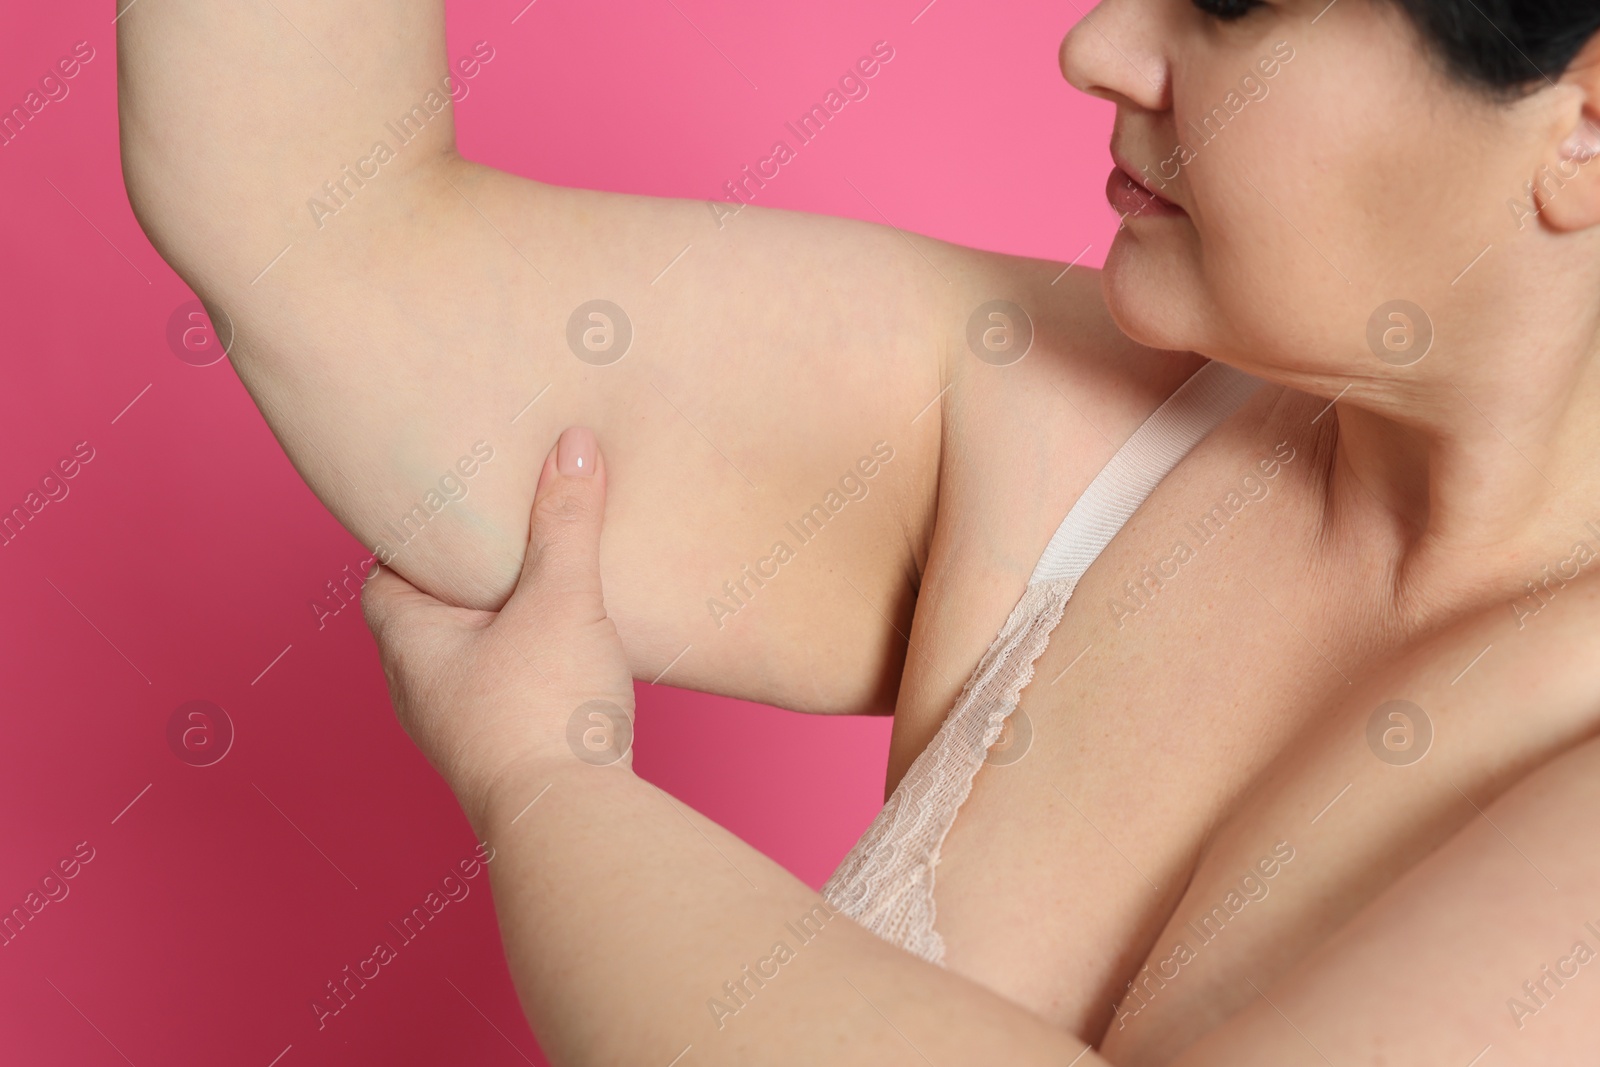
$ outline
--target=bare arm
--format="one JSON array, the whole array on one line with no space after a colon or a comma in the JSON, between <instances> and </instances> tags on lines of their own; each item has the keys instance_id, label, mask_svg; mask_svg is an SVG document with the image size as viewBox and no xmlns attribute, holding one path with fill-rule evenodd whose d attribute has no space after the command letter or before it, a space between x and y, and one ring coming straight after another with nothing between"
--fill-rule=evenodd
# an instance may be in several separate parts
<instances>
[{"instance_id":1,"label":"bare arm","mask_svg":"<svg viewBox=\"0 0 1600 1067\"><path fill-rule=\"evenodd\" d=\"M526 1011L554 1063L667 1062L691 1045L684 1063L993 1063L1098 1066L1108 1063L1078 1039L974 983L889 946L825 907L815 894L737 838L621 769L606 775L575 766L563 777L530 781L493 807L479 834L497 847L491 878L508 956ZM1498 1064L1576 1063L1600 1036L1600 983L1591 972L1600 951L1600 744L1590 743L1530 777L1380 897L1379 901L1281 982L1261 981L1242 1012L1175 1060L1177 1067L1269 1067L1443 1063L1466 1065L1491 1044ZM545 783L552 787L525 819L509 823ZM1546 964L1567 976L1560 987L1543 975Z\"/></svg>"},{"instance_id":2,"label":"bare arm","mask_svg":"<svg viewBox=\"0 0 1600 1067\"><path fill-rule=\"evenodd\" d=\"M496 850L489 870L508 961L531 1023L553 1063L669 1063L690 1045L685 1061L700 1064L902 1064L944 1063L1069 1064L1088 1044L971 981L900 951L825 906L815 891L720 827L624 770L571 766L550 776L532 775L497 799L478 831ZM547 784L551 789L515 826L509 822ZM1081 1067L1104 1063L1090 1052L1075 1062Z\"/></svg>"},{"instance_id":3,"label":"bare arm","mask_svg":"<svg viewBox=\"0 0 1600 1067\"><path fill-rule=\"evenodd\" d=\"M510 968L525 1009L546 1051L557 1064L620 1063L776 1064L936 1062L967 1063L997 1053L1008 1064L1066 1064L1087 1046L983 988L895 949L832 910L781 866L632 774L633 687L622 646L606 612L598 561L610 457L592 444L584 463L574 461L586 432L579 429L546 459L533 506L524 563L515 591L498 614L447 607L384 570L364 590L363 605L379 645L399 720L448 781L482 841Z\"/></svg>"},{"instance_id":4,"label":"bare arm","mask_svg":"<svg viewBox=\"0 0 1600 1067\"><path fill-rule=\"evenodd\" d=\"M943 338L933 294L947 283L893 230L861 223L749 207L720 232L705 203L560 188L493 171L456 157L446 76L487 52L445 56L442 3L163 0L131 6L118 22L123 163L131 203L154 244L206 303L221 332L236 330L231 361L290 458L320 498L361 541L421 586L459 604L491 608L504 600L516 576L535 467L564 425L583 422L601 432L619 468L604 551L614 608L638 677L669 682L814 711L891 711L933 517L940 443ZM623 308L633 336L620 360L622 321L579 316L571 343L573 313L598 298Z\"/></svg>"},{"instance_id":5,"label":"bare arm","mask_svg":"<svg viewBox=\"0 0 1600 1067\"><path fill-rule=\"evenodd\" d=\"M1305 824L1338 788L1318 781L1316 805L1264 806L1301 845L1310 880L1299 885L1341 913L1332 926L1268 931L1249 968L1235 968L1221 982L1199 975L1225 1024L1162 1055L1083 1054L1077 1063L1174 1063L1176 1067L1468 1063L1492 1046L1496 1064L1578 1063L1600 1036L1600 902L1600 740L1591 740L1600 707L1594 629L1600 586L1591 582L1539 621L1542 630L1523 646L1509 643L1493 677L1446 697L1456 666L1481 647L1483 630L1504 630L1504 605L1441 636L1384 671L1380 687L1411 693L1434 707L1441 735L1430 774L1461 777L1476 802L1454 792L1463 815L1441 839L1424 825L1435 818L1407 780L1418 768L1374 759L1363 736L1348 738L1383 775L1358 775L1342 817L1368 823L1352 847L1399 833L1421 839L1404 875L1376 871L1384 884L1350 886L1327 847L1317 848ZM506 779L476 817L482 837L504 844L494 889L509 957L531 1019L559 1062L637 1062L692 1046L694 1062L1072 1063L1086 1044L976 985L877 942L743 843L617 767L593 768L553 761ZM1467 718L1496 714L1537 737L1534 747L1547 757L1546 734L1567 751L1529 772L1513 741L1502 741L1496 789L1508 774L1522 779L1491 801L1475 783L1455 726ZM547 784L550 788L527 817L511 822ZM1310 951L1292 942L1308 934L1321 943Z\"/></svg>"},{"instance_id":6,"label":"bare arm","mask_svg":"<svg viewBox=\"0 0 1600 1067\"><path fill-rule=\"evenodd\" d=\"M403 723L447 778L490 854L495 903L512 974L529 1019L556 1063L932 1063L1105 1064L1084 1042L986 989L877 940L745 843L632 775L628 718L633 699L622 647L606 617L598 557L607 468L605 460L562 473L551 456L535 502L524 569L515 593L498 616L447 608L386 574L369 586L366 605ZM1491 1043L1523 1063L1571 1062L1596 1038L1600 987L1580 980L1600 941L1600 743L1591 742L1544 766L1486 808L1287 973L1269 951L1237 982L1254 993L1242 1012L1178 1056L1179 1065L1467 1062ZM1539 679L1542 698L1594 696L1594 596L1567 592L1569 612L1546 619L1540 649L1524 648L1518 661L1545 675L1565 661L1564 675ZM1391 682L1430 685L1437 662L1402 659ZM1495 704L1498 694L1487 689L1459 699ZM1541 962L1554 968L1563 985L1543 976ZM1127 1062L1169 1063L1146 1053ZM1307 847L1307 865L1328 858Z\"/></svg>"}]
</instances>

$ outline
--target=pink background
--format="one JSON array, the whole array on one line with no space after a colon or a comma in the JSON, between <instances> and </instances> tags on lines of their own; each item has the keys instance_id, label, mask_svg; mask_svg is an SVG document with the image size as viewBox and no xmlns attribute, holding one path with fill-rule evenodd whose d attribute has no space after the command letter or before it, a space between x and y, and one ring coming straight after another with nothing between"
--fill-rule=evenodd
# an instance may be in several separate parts
<instances>
[{"instance_id":1,"label":"pink background","mask_svg":"<svg viewBox=\"0 0 1600 1067\"><path fill-rule=\"evenodd\" d=\"M0 392L0 511L16 506L80 440L96 455L0 554L5 741L0 772L0 912L16 907L82 841L95 856L0 954L0 1064L158 1064L514 1064L543 1062L508 981L485 879L481 877L319 1032L309 1003L342 968L361 959L475 844L452 798L394 722L369 634L353 609L318 631L306 602L362 552L301 483L225 361L199 368L176 359L166 340L168 317L193 296L146 242L127 205L119 170L112 4L9 4L0 21L0 108L9 109L80 39L97 55L0 155L0 323L6 384ZM1055 52L1075 10L1039 0L985 6L948 0L825 0L785 5L686 0L593 4L499 0L449 8L450 56L484 39L497 50L456 112L464 155L555 183L711 200L880 39L896 52L869 87L760 194L762 203L883 222L852 182L897 226L964 243L1056 259L1100 263L1115 221L1103 198L1111 107L1078 95L1059 78ZM879 807L888 720L828 719L640 684L637 768L818 887ZM180 762L166 740L173 709L198 698L224 707L237 733L224 759L203 768Z\"/></svg>"}]
</instances>

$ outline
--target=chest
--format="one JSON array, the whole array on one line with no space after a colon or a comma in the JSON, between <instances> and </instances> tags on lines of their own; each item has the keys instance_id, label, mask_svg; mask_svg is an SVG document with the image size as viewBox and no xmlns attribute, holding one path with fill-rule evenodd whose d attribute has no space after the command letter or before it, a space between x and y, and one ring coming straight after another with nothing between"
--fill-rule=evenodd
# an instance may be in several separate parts
<instances>
[{"instance_id":1,"label":"chest","mask_svg":"<svg viewBox=\"0 0 1600 1067\"><path fill-rule=\"evenodd\" d=\"M1272 761L1306 731L1316 710L1381 643L1361 624L1366 604L1351 590L1377 588L1380 561L1320 555L1312 525L1305 456L1294 447L1222 436L1192 453L1122 529L1079 582L989 763L981 769L944 845L934 895L948 965L1082 1033L1100 1033L1131 971L1179 904L1201 848ZM936 654L907 668L942 674ZM932 720L948 711L947 703L925 709ZM948 590L938 604L962 599Z\"/></svg>"},{"instance_id":2,"label":"chest","mask_svg":"<svg viewBox=\"0 0 1600 1067\"><path fill-rule=\"evenodd\" d=\"M933 893L947 967L1094 1041L1113 1063L1160 1063L1257 995L1251 982L1270 983L1480 811L1498 792L1595 731L1600 720L1593 666L1595 604L1569 591L1538 615L1538 637L1496 597L1463 603L1431 623L1399 624L1382 604L1393 569L1393 549L1325 536L1316 487L1297 452L1269 479L1255 461L1274 450L1218 432L1166 479L1085 573L1044 649L994 758L981 767L943 845ZM1419 764L1385 758L1391 732L1410 738L1429 716L1374 719L1398 697L1432 709L1433 751Z\"/></svg>"}]
</instances>

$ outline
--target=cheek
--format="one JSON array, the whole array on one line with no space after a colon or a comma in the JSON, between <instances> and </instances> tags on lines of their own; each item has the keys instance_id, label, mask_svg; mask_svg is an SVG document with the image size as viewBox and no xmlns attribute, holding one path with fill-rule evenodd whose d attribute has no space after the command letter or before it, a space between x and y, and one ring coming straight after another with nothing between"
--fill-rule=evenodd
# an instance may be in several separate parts
<instances>
[{"instance_id":1,"label":"cheek","mask_svg":"<svg viewBox=\"0 0 1600 1067\"><path fill-rule=\"evenodd\" d=\"M1253 332L1252 321L1280 308L1322 279L1293 276L1307 246L1290 247L1284 239L1299 241L1257 190L1293 163L1285 151L1281 127L1295 122L1279 86L1293 74L1293 64L1284 65L1272 81L1258 81L1265 93L1252 100L1238 85L1259 56L1271 56L1271 44L1258 42L1236 52L1187 56L1176 66L1170 127L1150 140L1163 177L1173 177L1189 219L1134 220L1118 236L1106 262L1106 294L1113 316L1124 331L1147 346L1222 354L1238 348L1243 337Z\"/></svg>"},{"instance_id":2,"label":"cheek","mask_svg":"<svg viewBox=\"0 0 1600 1067\"><path fill-rule=\"evenodd\" d=\"M1272 96L1250 126L1229 130L1230 141L1199 156L1189 169L1198 248L1195 265L1199 288L1210 312L1202 341L1222 345L1249 361L1263 349L1283 349L1292 336L1299 345L1334 324L1325 320L1356 282L1349 265L1349 222L1333 176L1312 155L1317 146L1300 142L1300 125L1286 109L1271 114Z\"/></svg>"},{"instance_id":3,"label":"cheek","mask_svg":"<svg viewBox=\"0 0 1600 1067\"><path fill-rule=\"evenodd\" d=\"M1243 106L1222 131L1203 144L1194 131L1208 111L1203 102L1192 118L1178 110L1179 129L1189 133L1197 155L1185 168L1200 247L1199 265L1204 289L1220 315L1216 333L1239 344L1259 336L1270 321L1307 316L1334 286L1345 288L1350 274L1340 255L1348 227L1340 172L1345 162L1327 153L1343 150L1343 132L1329 127L1331 103L1325 97L1318 58L1303 47L1267 84L1268 94ZM1223 99L1233 84L1197 86L1193 95L1200 100Z\"/></svg>"},{"instance_id":4,"label":"cheek","mask_svg":"<svg viewBox=\"0 0 1600 1067\"><path fill-rule=\"evenodd\" d=\"M1451 284L1486 246L1514 235L1507 198L1517 194L1528 150L1515 144L1514 121L1431 72L1386 22L1349 20L1320 27L1316 43L1296 42L1295 57L1264 83L1268 92L1218 123L1215 117L1257 54L1270 50L1270 42L1225 55L1185 56L1174 70L1172 128L1152 142L1158 160L1170 157L1179 140L1192 151L1176 179L1190 219L1134 221L1119 235L1106 261L1106 294L1114 319L1132 338L1153 347L1196 350L1277 380L1344 375L1371 369L1377 357L1368 343L1368 320L1391 300L1412 300L1440 322L1459 317L1466 290L1494 279L1492 256L1455 288Z\"/></svg>"},{"instance_id":5,"label":"cheek","mask_svg":"<svg viewBox=\"0 0 1600 1067\"><path fill-rule=\"evenodd\" d=\"M1407 75L1374 76L1349 86L1351 57L1330 48L1301 48L1270 82L1268 96L1245 105L1220 134L1201 146L1184 170L1196 235L1194 263L1202 326L1190 345L1212 345L1232 362L1259 372L1274 368L1315 374L1337 371L1369 358L1364 323L1388 286L1439 273L1431 262L1412 262L1397 270L1406 259L1448 258L1437 242L1439 207L1431 201L1420 214L1414 207L1421 194L1437 199L1439 176L1426 173L1425 151L1404 132L1414 126L1405 101L1424 99ZM1191 129L1180 109L1179 129ZM1211 86L1220 100L1227 87Z\"/></svg>"}]
</instances>

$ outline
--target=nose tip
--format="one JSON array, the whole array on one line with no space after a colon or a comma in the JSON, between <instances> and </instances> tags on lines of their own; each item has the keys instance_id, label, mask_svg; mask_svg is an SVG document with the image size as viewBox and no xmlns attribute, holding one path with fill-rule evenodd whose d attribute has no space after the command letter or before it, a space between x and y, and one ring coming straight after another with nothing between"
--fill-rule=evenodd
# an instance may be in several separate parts
<instances>
[{"instance_id":1,"label":"nose tip","mask_svg":"<svg viewBox=\"0 0 1600 1067\"><path fill-rule=\"evenodd\" d=\"M1169 78L1162 40L1164 25L1142 0L1105 0L1083 16L1062 38L1057 58L1065 80L1081 92L1117 102L1128 102L1149 110L1161 110L1168 105Z\"/></svg>"},{"instance_id":2,"label":"nose tip","mask_svg":"<svg viewBox=\"0 0 1600 1067\"><path fill-rule=\"evenodd\" d=\"M1072 86L1080 91L1087 93L1092 91L1090 86L1082 77L1082 64L1076 61L1080 47L1075 43L1089 23L1085 17L1065 33L1060 43L1058 51L1058 65L1064 79Z\"/></svg>"}]
</instances>

